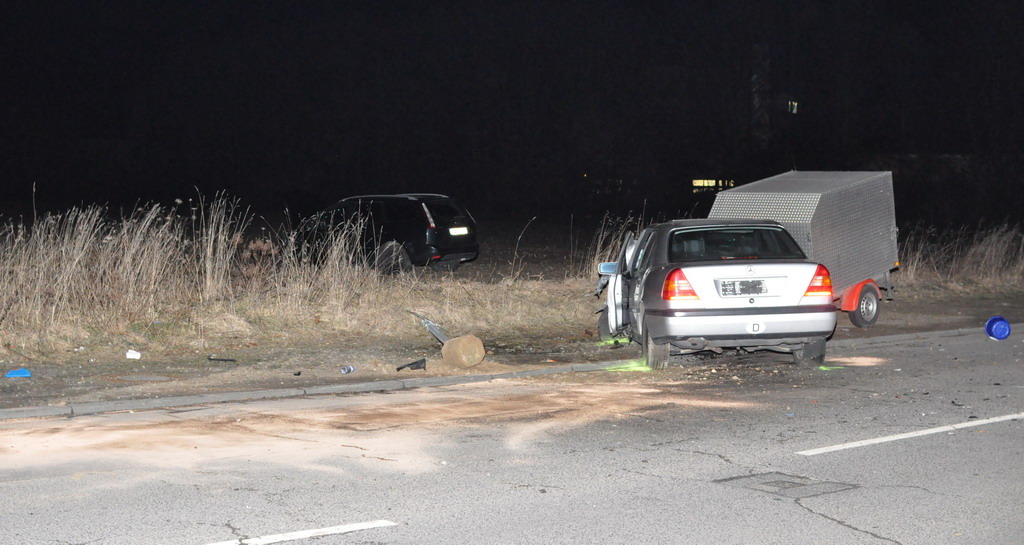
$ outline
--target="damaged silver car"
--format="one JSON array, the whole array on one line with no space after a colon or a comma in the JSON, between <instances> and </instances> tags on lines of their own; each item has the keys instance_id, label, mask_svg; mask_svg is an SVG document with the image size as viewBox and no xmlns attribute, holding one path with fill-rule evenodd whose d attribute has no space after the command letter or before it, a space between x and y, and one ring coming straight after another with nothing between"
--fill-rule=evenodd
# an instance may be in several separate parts
<instances>
[{"instance_id":1,"label":"damaged silver car","mask_svg":"<svg viewBox=\"0 0 1024 545\"><path fill-rule=\"evenodd\" d=\"M600 284L596 294L607 288L605 307L600 312L599 329L604 337L623 334L642 345L645 359L652 369L666 368L672 356L707 351L720 352L724 349L769 350L793 354L794 361L824 361L826 340L835 330L837 309L834 305L830 274L825 266L808 260L791 235L777 222L765 220L687 219L651 225L636 235L627 235L618 261L599 264Z\"/></svg>"}]
</instances>

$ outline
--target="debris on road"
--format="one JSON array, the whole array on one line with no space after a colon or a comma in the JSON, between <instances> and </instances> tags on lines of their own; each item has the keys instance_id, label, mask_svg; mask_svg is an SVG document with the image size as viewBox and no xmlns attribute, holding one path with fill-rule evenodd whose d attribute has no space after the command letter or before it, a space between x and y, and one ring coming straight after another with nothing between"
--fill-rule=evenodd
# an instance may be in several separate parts
<instances>
[{"instance_id":1,"label":"debris on road","mask_svg":"<svg viewBox=\"0 0 1024 545\"><path fill-rule=\"evenodd\" d=\"M990 339L998 341L1008 338L1011 332L1011 328L1009 323L1003 316L993 316L986 322L985 331Z\"/></svg>"},{"instance_id":2,"label":"debris on road","mask_svg":"<svg viewBox=\"0 0 1024 545\"><path fill-rule=\"evenodd\" d=\"M32 376L30 371L25 368L15 369L10 371L5 374L5 377L9 378L30 377Z\"/></svg>"},{"instance_id":3,"label":"debris on road","mask_svg":"<svg viewBox=\"0 0 1024 545\"><path fill-rule=\"evenodd\" d=\"M445 364L465 368L474 366L482 362L486 354L482 341L477 336L467 335L452 338L438 325L427 318L412 311L405 311L418 318L432 336L436 338L442 345L442 357Z\"/></svg>"},{"instance_id":4,"label":"debris on road","mask_svg":"<svg viewBox=\"0 0 1024 545\"><path fill-rule=\"evenodd\" d=\"M137 360L141 359L141 353L137 351L133 350L128 350L125 355L126 359L133 359Z\"/></svg>"},{"instance_id":5,"label":"debris on road","mask_svg":"<svg viewBox=\"0 0 1024 545\"><path fill-rule=\"evenodd\" d=\"M821 371L826 371L841 370L845 368L844 366L828 366L822 365L817 368Z\"/></svg>"},{"instance_id":6,"label":"debris on road","mask_svg":"<svg viewBox=\"0 0 1024 545\"><path fill-rule=\"evenodd\" d=\"M354 367L350 365L347 365L340 368L340 372L343 374L349 374L355 371Z\"/></svg>"},{"instance_id":7,"label":"debris on road","mask_svg":"<svg viewBox=\"0 0 1024 545\"><path fill-rule=\"evenodd\" d=\"M398 367L395 370L399 372L405 369L414 370L426 370L426 361L425 357L420 359Z\"/></svg>"},{"instance_id":8,"label":"debris on road","mask_svg":"<svg viewBox=\"0 0 1024 545\"><path fill-rule=\"evenodd\" d=\"M407 310L405 311L418 318L432 336L434 336L442 345L448 341L450 337L447 334L441 327L427 318L412 311Z\"/></svg>"},{"instance_id":9,"label":"debris on road","mask_svg":"<svg viewBox=\"0 0 1024 545\"><path fill-rule=\"evenodd\" d=\"M212 354L207 357L208 361L225 362L236 362L237 360L233 358L226 358L216 357L216 355Z\"/></svg>"},{"instance_id":10,"label":"debris on road","mask_svg":"<svg viewBox=\"0 0 1024 545\"><path fill-rule=\"evenodd\" d=\"M445 363L459 367L472 367L482 362L485 356L485 352L482 341L478 337L471 335L466 335L453 338L444 343L442 347L442 357Z\"/></svg>"}]
</instances>

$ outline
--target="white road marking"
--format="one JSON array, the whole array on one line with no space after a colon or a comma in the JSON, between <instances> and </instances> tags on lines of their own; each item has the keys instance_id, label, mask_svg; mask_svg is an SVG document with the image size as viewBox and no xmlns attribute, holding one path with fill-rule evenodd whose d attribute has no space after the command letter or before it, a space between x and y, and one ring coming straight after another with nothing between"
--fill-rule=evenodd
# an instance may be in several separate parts
<instances>
[{"instance_id":1,"label":"white road marking","mask_svg":"<svg viewBox=\"0 0 1024 545\"><path fill-rule=\"evenodd\" d=\"M864 440L796 452L800 455L810 456L865 446L923 436L937 433L954 431L958 429L967 428L1010 420L1024 419L1024 412L981 420L975 420L967 422L922 430Z\"/></svg>"},{"instance_id":2,"label":"white road marking","mask_svg":"<svg viewBox=\"0 0 1024 545\"><path fill-rule=\"evenodd\" d=\"M293 532L289 533L227 541L208 544L209 545L263 545L330 535L334 535L375 528L393 526L398 524L387 520L378 520L367 522Z\"/></svg>"}]
</instances>

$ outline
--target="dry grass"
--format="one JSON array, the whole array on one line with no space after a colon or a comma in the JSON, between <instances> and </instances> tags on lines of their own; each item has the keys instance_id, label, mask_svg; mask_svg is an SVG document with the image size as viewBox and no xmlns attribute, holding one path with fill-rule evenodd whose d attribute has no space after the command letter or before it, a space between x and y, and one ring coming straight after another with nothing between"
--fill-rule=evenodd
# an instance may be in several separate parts
<instances>
[{"instance_id":1,"label":"dry grass","mask_svg":"<svg viewBox=\"0 0 1024 545\"><path fill-rule=\"evenodd\" d=\"M265 238L245 238L252 217L233 200L221 197L185 209L141 208L120 219L110 219L103 208L75 209L38 219L32 226L8 223L0 234L0 340L4 347L24 353L44 353L84 346L138 347L153 351L193 349L211 350L240 343L293 344L329 336L423 337L422 326L404 310L411 310L431 317L455 334L497 335L560 332L591 322L594 300L584 297L592 278L568 278L562 281L531 281L516 273L523 264L514 262L505 281L497 285L417 272L383 277L369 268L357 242L358 225L341 226L321 246L297 249L293 233L275 233Z\"/></svg>"},{"instance_id":2,"label":"dry grass","mask_svg":"<svg viewBox=\"0 0 1024 545\"><path fill-rule=\"evenodd\" d=\"M978 290L995 291L1017 291L1024 285L1024 233L1019 225L1002 225L992 228L941 230L930 227L918 226L908 231L900 244L901 270L896 279L900 286L916 291L949 290L957 292L970 292Z\"/></svg>"},{"instance_id":3,"label":"dry grass","mask_svg":"<svg viewBox=\"0 0 1024 545\"><path fill-rule=\"evenodd\" d=\"M585 249L570 242L568 266L561 280L535 280L524 274L524 261L515 253L507 273L499 282L481 282L454 275L426 274L422 272L383 277L369 268L357 242L358 226L346 225L333 232L324 246L298 249L291 231L253 239L244 236L253 218L236 201L222 197L172 209L156 206L138 208L125 217L110 219L108 211L95 206L42 217L30 226L11 222L0 230L0 342L6 349L39 354L67 350L78 346L133 347L154 351L210 350L242 344L294 345L326 338L423 339L423 327L406 310L428 316L454 334L470 333L490 338L580 335L593 324L597 301L587 295L593 289L597 262L614 260L624 233L638 227L637 220L606 218ZM1024 279L1024 237L1019 226L1004 226L990 230L942 232L925 228L911 230L901 245L903 268L896 281L910 290L1018 288Z\"/></svg>"}]
</instances>

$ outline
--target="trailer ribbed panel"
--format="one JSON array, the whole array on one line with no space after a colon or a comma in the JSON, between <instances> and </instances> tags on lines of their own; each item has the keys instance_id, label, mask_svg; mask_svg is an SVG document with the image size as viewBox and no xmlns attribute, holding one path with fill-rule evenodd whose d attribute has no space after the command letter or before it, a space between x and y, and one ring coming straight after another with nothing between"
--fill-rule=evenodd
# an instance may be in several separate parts
<instances>
[{"instance_id":1,"label":"trailer ribbed panel","mask_svg":"<svg viewBox=\"0 0 1024 545\"><path fill-rule=\"evenodd\" d=\"M803 172L793 171L718 193L708 218L744 218L767 219L779 222L791 233L810 259L824 264L831 271L837 296L845 289L867 279L873 279L887 288L886 277L898 258L891 172Z\"/></svg>"}]
</instances>

